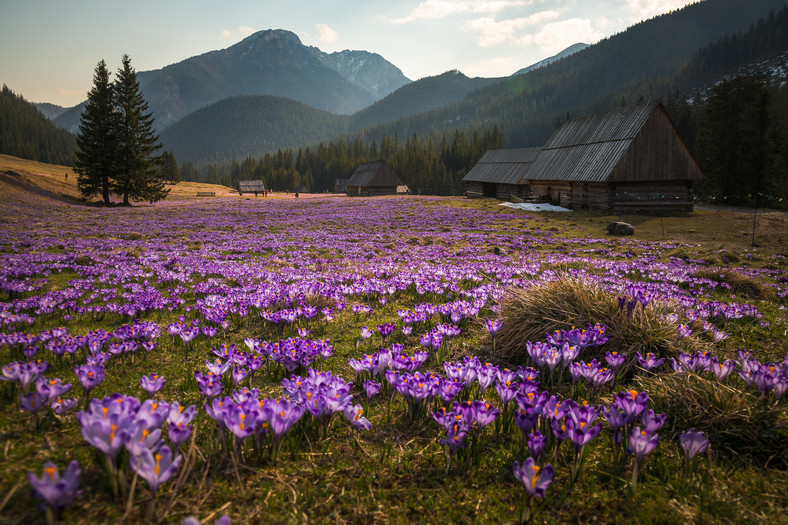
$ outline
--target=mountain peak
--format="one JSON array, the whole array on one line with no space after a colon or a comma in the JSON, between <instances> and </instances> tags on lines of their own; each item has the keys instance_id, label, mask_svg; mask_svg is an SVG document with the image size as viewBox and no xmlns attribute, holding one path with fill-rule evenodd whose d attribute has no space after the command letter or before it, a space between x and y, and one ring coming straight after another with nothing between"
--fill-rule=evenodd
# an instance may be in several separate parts
<instances>
[{"instance_id":1,"label":"mountain peak","mask_svg":"<svg viewBox=\"0 0 788 525\"><path fill-rule=\"evenodd\" d=\"M256 32L242 40L238 45L262 42L268 43L276 41L281 41L296 45L303 45L299 37L294 33L290 31L282 29L268 29Z\"/></svg>"}]
</instances>

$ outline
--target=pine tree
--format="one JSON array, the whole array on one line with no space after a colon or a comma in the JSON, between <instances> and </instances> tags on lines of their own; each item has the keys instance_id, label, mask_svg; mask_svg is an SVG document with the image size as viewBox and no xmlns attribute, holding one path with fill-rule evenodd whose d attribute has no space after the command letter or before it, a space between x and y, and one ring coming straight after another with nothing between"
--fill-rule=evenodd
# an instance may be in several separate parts
<instances>
[{"instance_id":1,"label":"pine tree","mask_svg":"<svg viewBox=\"0 0 788 525\"><path fill-rule=\"evenodd\" d=\"M122 66L118 71L115 89L115 98L117 114L116 126L118 151L117 158L117 170L113 182L113 190L118 194L123 196L123 205L129 205L129 199L153 201L164 199L169 191L164 189L165 181L159 169L159 159L156 155L156 151L161 148L154 127L154 121L141 91L136 72L132 67L129 55L123 55Z\"/></svg>"},{"instance_id":2,"label":"pine tree","mask_svg":"<svg viewBox=\"0 0 788 525\"><path fill-rule=\"evenodd\" d=\"M167 182L171 184L176 184L181 181L181 176L179 170L173 151L166 151L162 153L160 160L161 177Z\"/></svg>"},{"instance_id":3,"label":"pine tree","mask_svg":"<svg viewBox=\"0 0 788 525\"><path fill-rule=\"evenodd\" d=\"M100 194L105 204L110 204L111 177L115 174L114 162L117 143L116 136L116 115L114 109L113 91L105 61L101 59L94 71L94 86L88 94L88 99L80 121L77 142L78 149L75 161L75 170L78 174L78 187L85 198Z\"/></svg>"}]
</instances>

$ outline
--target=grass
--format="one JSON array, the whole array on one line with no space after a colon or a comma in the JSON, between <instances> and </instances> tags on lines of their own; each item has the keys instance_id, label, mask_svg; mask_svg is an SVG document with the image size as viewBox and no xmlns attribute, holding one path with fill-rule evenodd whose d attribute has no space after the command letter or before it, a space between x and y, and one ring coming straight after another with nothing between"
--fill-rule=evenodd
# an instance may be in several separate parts
<instances>
[{"instance_id":1,"label":"grass","mask_svg":"<svg viewBox=\"0 0 788 525\"><path fill-rule=\"evenodd\" d=\"M618 296L587 280L564 275L556 280L522 289L512 289L502 304L501 314L505 322L496 338L498 352L502 358L514 366L528 363L526 342L545 341L545 334L558 330L569 330L575 327L584 328L588 325L602 324L611 340L594 352L584 354L582 359L589 361L595 358L601 361L606 351L617 352L629 356L631 362L638 351L643 355L650 353L666 358L675 357L679 349L686 351L698 351L702 346L700 342L693 340L684 340L679 346L676 335L676 324L668 321L665 316L673 311L669 304L656 302L643 309L639 303L631 315L618 306ZM629 372L629 366L623 372Z\"/></svg>"},{"instance_id":2,"label":"grass","mask_svg":"<svg viewBox=\"0 0 788 525\"><path fill-rule=\"evenodd\" d=\"M346 359L378 350L377 335L356 347L360 327L400 321L396 310L469 298L464 294L481 286L503 291L500 315L506 322L497 337L495 355L482 320L498 316L492 301L466 322L448 357L456 362L475 354L502 366L524 365L524 341L542 341L546 332L593 323L606 324L612 340L584 360L613 350L675 356L678 351L706 350L730 358L739 346L755 350L762 361L780 359L787 352L785 299L777 299L775 277L788 272L788 263L770 248L744 249L737 232L743 225L737 212L698 212L684 217L623 217L637 226L635 238L613 239L601 231L611 218L600 214L531 214L505 209L488 200L396 198L350 201L351 216L319 214L345 205L343 198L275 199L224 197L197 199L187 183L162 203L107 210L69 205L7 185L0 180L0 193L11 198L0 203L0 257L9 264L33 250L37 261L53 258L51 273L31 276L45 281L42 290L11 295L0 292L0 304L75 290L82 278L118 296L112 299L95 298L90 304L101 305L148 282L163 295L184 300L178 308L139 312L137 317L165 326L181 317L200 318L194 307L208 295L272 289L262 272L287 275L293 284L341 278L342 284L385 282L371 266L385 260L394 279L415 271L427 281L446 285L441 291L419 291L414 285L390 295L384 306L377 291L350 296L347 309L328 324L299 321L314 337L329 338L336 351L323 367L358 383ZM357 435L340 415L334 416L326 439L319 436L307 419L292 429L278 459L257 458L250 441L240 465L213 445L216 425L200 407L193 436L183 447L184 462L176 477L163 485L158 495L156 522L177 523L190 514L209 524L225 513L237 523L516 523L523 487L512 477L512 463L526 458L519 429L486 427L480 439L481 453L476 464L458 462L445 474L441 430L428 415L411 422L402 397L385 392L369 402L370 430ZM567 444L548 456L557 474L534 522L576 523L782 523L788 509L788 470L783 459L787 404L759 397L734 377L721 386L705 377L645 373L631 362L619 382L590 402L609 404L615 391L634 389L648 391L654 409L669 416L656 451L644 460L637 492L628 487L632 456L614 454L609 428L587 446L585 469L573 484L570 477L575 451ZM124 497L114 498L92 447L83 439L74 412L60 419L47 417L35 433L31 415L16 408L17 393L4 381L0 385L0 523L42 523L44 518L24 476L51 459L62 469L73 458L82 464L84 493L61 514L64 523L143 523L148 492L141 480L128 512ZM667 314L681 311L674 303L655 302L629 316L618 309L617 294L593 283L621 275L617 266L636 260L642 269L625 275L656 284L661 265L675 259L687 264L700 280L731 285L695 289L700 300L749 301L763 313L763 319L713 320L731 336L716 346L700 332L678 343ZM117 391L143 398L139 377L154 371L168 379L160 399L202 405L193 376L221 341L242 346L246 336L273 342L294 333L265 323L252 306L245 318L235 314L232 325L211 341L199 337L188 350L165 334L152 354L112 358L105 381L92 393L97 399ZM133 319L115 314L72 314L68 320L59 310L37 314L33 325L15 327L34 333L64 324L76 335L98 328L110 330ZM691 426L706 431L713 445L690 476L684 470L677 435ZM59 169L0 158L2 170L12 169L43 188ZM279 396L285 371L275 368L255 374L254 386L266 396ZM72 370L77 361L66 357L46 374L75 384L72 395L83 396ZM152 276L171 256L179 259L171 269L183 280L157 281ZM310 290L296 297L313 306L336 306L336 300ZM237 225L248 216L275 217L255 230ZM763 295L732 288L735 277L761 286ZM417 336L437 324L438 317L404 341L408 353L418 347ZM348 306L357 303L373 307L371 317L352 315ZM117 276L127 257L140 272L130 276ZM349 232L350 240L334 235L326 246L317 241L329 232ZM773 236L787 236L788 227L774 220ZM0 365L13 360L7 345L0 348ZM492 387L482 398L502 408ZM215 284L206 293L194 290L211 278ZM430 360L426 370L444 374L440 364ZM243 267L248 273L229 275L228 267ZM352 390L356 401L364 399L359 383ZM209 261L210 278L196 272ZM664 222L668 242L662 242L660 222ZM306 227L291 219L306 216ZM376 220L383 213L391 223Z\"/></svg>"}]
</instances>

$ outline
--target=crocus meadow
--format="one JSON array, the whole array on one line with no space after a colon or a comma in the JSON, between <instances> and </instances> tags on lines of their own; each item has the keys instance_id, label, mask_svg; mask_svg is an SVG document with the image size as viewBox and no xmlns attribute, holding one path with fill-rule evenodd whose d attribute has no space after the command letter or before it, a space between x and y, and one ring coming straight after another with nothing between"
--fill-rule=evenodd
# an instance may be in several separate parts
<instances>
[{"instance_id":1,"label":"crocus meadow","mask_svg":"<svg viewBox=\"0 0 788 525\"><path fill-rule=\"evenodd\" d=\"M609 506L600 521L638 521L645 518L630 509L651 496L667 521L682 521L681 504L714 522L716 514L669 487L692 485L714 500L709 484L734 453L716 445L714 427L686 426L657 390L644 391L639 382L668 377L708 384L785 415L788 363L785 340L786 258L758 252L762 265L743 264L734 271L764 283L771 300L752 300L734 296L725 282L708 278L702 255L674 257L695 248L675 242L650 242L576 232L557 220L437 197L178 200L131 208L88 208L32 196L0 202L0 392L5 402L0 415L6 443L0 489L13 496L0 503L0 512L17 521L211 521L250 523L315 521L470 522L591 519L581 496L592 492ZM630 351L611 348L607 320L556 319L553 329L523 344L521 360L503 359L496 350L500 334L514 322L500 314L511 289L540 294L540 286L568 275L617 299L619 318L636 320L659 306L672 331L666 347ZM784 473L762 478L742 458L745 475L786 484ZM31 491L20 488L25 475Z\"/></svg>"}]
</instances>

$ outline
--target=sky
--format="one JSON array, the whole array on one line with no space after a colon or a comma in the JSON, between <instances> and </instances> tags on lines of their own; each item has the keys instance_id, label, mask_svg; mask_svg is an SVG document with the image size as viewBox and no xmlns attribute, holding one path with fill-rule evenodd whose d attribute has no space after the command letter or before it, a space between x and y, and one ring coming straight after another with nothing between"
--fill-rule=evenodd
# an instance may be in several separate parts
<instances>
[{"instance_id":1,"label":"sky","mask_svg":"<svg viewBox=\"0 0 788 525\"><path fill-rule=\"evenodd\" d=\"M645 19L694 3L687 0L187 0L0 0L0 83L32 102L49 102L69 108L84 100L92 84L93 69L103 58L111 71L117 71L124 53L129 55L136 71L156 70L199 54L230 47L258 30L285 29L295 33L304 44L314 46L328 53L347 49L377 52L413 80L457 69L471 77L502 77L555 54L576 42L595 43Z\"/></svg>"}]
</instances>

